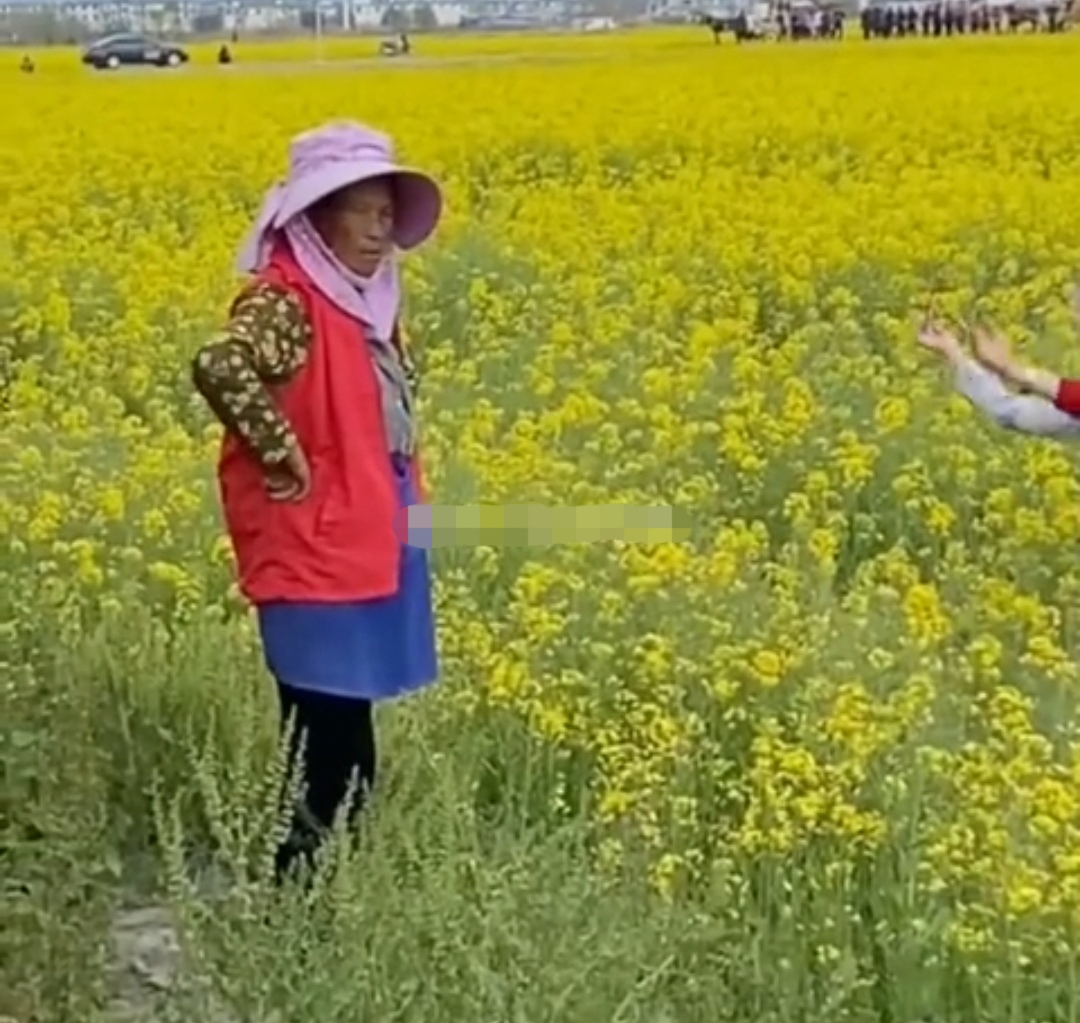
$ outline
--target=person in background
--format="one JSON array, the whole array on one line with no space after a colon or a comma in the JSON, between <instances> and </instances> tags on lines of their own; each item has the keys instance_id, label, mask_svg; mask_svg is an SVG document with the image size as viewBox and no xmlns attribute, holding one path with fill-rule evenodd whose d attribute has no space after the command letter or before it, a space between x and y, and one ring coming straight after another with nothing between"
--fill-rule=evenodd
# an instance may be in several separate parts
<instances>
[{"instance_id":1,"label":"person in background","mask_svg":"<svg viewBox=\"0 0 1080 1023\"><path fill-rule=\"evenodd\" d=\"M953 372L956 389L1000 427L1031 435L1080 437L1080 380L1063 378L1045 370L1023 365L1016 360L1006 339L982 328L974 330L974 357L966 351L958 335L938 322L926 320L917 335L921 344L944 358ZM1080 289L1075 300L1077 317L1080 321Z\"/></svg>"},{"instance_id":2,"label":"person in background","mask_svg":"<svg viewBox=\"0 0 1080 1023\"><path fill-rule=\"evenodd\" d=\"M23 73L32 74L35 70L35 65L29 54L23 56L20 65L20 71Z\"/></svg>"},{"instance_id":3,"label":"person in background","mask_svg":"<svg viewBox=\"0 0 1080 1023\"><path fill-rule=\"evenodd\" d=\"M302 739L305 795L277 858L279 880L316 851L342 808L354 820L376 780L374 702L418 691L436 680L438 669L427 552L403 543L394 522L401 509L423 500L414 412L416 373L402 338L398 252L415 249L433 233L441 217L441 192L431 177L396 164L390 138L361 124L337 122L299 136L291 144L288 177L270 190L238 258L238 269L252 275L233 303L225 329L197 352L192 363L193 384L226 429L217 473L224 519L234 549L241 592L255 607L266 665L276 681L283 727L293 720L290 760L295 766ZM353 780L357 799L344 805Z\"/></svg>"}]
</instances>

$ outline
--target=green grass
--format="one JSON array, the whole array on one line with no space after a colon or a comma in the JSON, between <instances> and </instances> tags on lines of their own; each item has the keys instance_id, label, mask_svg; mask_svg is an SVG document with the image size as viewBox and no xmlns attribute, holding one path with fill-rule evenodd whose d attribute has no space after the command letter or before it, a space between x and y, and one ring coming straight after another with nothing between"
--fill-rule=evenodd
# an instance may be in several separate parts
<instances>
[{"instance_id":1,"label":"green grass","mask_svg":"<svg viewBox=\"0 0 1080 1023\"><path fill-rule=\"evenodd\" d=\"M524 1023L771 1023L1039 1021L1075 1019L1072 954L1034 965L953 961L942 939L942 925L916 887L917 849L897 849L872 861L839 855L856 869L831 870L828 847L786 861L740 861L718 849L708 869L675 885L671 899L660 899L632 854L618 870L603 870L583 791L555 804L551 794L576 776L531 743L515 720L492 711L464 716L444 691L428 694L381 714L384 783L360 836L338 835L311 890L274 890L267 877L274 836L275 728L271 692L252 647L233 626L199 623L174 634L134 612L107 627L56 615L23 640L17 667L14 641L5 647L0 853L3 863L0 1017L54 1023L120 1019L121 1003L161 1020L314 1021L520 1021ZM118 988L108 934L124 906L167 904L178 923L182 955L170 987L158 992L129 978Z\"/></svg>"}]
</instances>

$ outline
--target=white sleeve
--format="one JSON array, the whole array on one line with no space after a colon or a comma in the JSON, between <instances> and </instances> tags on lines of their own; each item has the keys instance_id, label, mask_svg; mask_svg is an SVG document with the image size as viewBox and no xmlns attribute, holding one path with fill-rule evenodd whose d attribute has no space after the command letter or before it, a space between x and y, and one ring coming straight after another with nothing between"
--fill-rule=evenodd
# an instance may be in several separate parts
<instances>
[{"instance_id":1,"label":"white sleeve","mask_svg":"<svg viewBox=\"0 0 1080 1023\"><path fill-rule=\"evenodd\" d=\"M973 359L968 358L957 368L955 383L958 391L976 407L1001 427L1018 432L1037 436L1080 437L1080 419L1060 410L1050 401L1040 396L1014 394L998 376Z\"/></svg>"}]
</instances>

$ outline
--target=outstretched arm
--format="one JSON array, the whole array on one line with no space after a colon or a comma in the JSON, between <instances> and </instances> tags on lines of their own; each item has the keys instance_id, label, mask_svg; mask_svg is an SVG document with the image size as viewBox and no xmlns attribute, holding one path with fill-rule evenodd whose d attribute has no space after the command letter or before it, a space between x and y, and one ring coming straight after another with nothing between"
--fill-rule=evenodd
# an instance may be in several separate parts
<instances>
[{"instance_id":1,"label":"outstretched arm","mask_svg":"<svg viewBox=\"0 0 1080 1023\"><path fill-rule=\"evenodd\" d=\"M1080 380L1064 378L1044 369L1022 365L1013 355L1010 344L1004 337L980 329L975 336L976 352L980 361L1003 380L1050 403L1059 411L1072 417L1080 416Z\"/></svg>"},{"instance_id":2,"label":"outstretched arm","mask_svg":"<svg viewBox=\"0 0 1080 1023\"><path fill-rule=\"evenodd\" d=\"M1080 384L1077 388L1076 415L1042 391L1026 395L1016 394L1004 383L1010 377L1000 369L1000 361L996 364L986 358L978 361L967 354L956 336L939 325L927 324L919 331L919 340L923 345L944 357L950 365L957 390L992 421L1005 429L1036 436L1080 436ZM1059 392L1054 389L1051 396L1056 397Z\"/></svg>"},{"instance_id":3,"label":"outstretched arm","mask_svg":"<svg viewBox=\"0 0 1080 1023\"><path fill-rule=\"evenodd\" d=\"M972 358L960 353L960 358L954 365L954 378L957 389L977 408L1001 427L1027 434L1042 436L1080 436L1080 418L1039 394L1020 395L1010 390L999 376ZM1080 401L1076 411L1080 415Z\"/></svg>"}]
</instances>

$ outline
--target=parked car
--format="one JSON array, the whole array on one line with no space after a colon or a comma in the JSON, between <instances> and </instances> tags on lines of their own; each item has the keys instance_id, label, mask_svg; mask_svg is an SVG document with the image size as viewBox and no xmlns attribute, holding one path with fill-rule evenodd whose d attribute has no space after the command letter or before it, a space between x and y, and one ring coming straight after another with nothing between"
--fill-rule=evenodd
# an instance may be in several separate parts
<instances>
[{"instance_id":1,"label":"parked car","mask_svg":"<svg viewBox=\"0 0 1080 1023\"><path fill-rule=\"evenodd\" d=\"M116 69L122 66L149 65L164 67L176 67L189 61L189 55L181 47L136 34L124 33L112 35L97 41L86 49L81 60L84 64L97 69Z\"/></svg>"}]
</instances>

